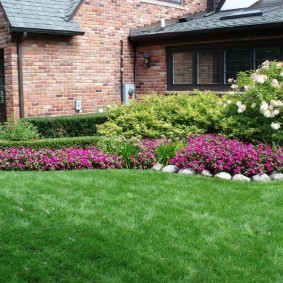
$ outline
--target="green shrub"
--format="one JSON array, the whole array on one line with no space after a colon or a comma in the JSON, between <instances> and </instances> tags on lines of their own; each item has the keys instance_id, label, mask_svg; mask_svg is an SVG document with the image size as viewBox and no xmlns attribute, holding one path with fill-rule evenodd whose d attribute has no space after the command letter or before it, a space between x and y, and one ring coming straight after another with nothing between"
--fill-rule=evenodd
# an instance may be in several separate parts
<instances>
[{"instance_id":1,"label":"green shrub","mask_svg":"<svg viewBox=\"0 0 283 283\"><path fill-rule=\"evenodd\" d=\"M32 124L25 120L12 118L9 118L7 121L0 125L0 139L4 140L13 141L18 141L22 140L23 141L37 139L39 138L39 134L37 128Z\"/></svg>"},{"instance_id":2,"label":"green shrub","mask_svg":"<svg viewBox=\"0 0 283 283\"><path fill-rule=\"evenodd\" d=\"M237 79L232 86L233 90L223 98L223 117L221 121L221 126L223 129L223 134L229 137L239 138L244 140L261 141L278 144L283 143L283 135L281 127L283 122L283 62L272 62L266 61L258 70L249 72L242 72L238 74Z\"/></svg>"},{"instance_id":3,"label":"green shrub","mask_svg":"<svg viewBox=\"0 0 283 283\"><path fill-rule=\"evenodd\" d=\"M191 133L215 133L219 131L218 127L220 114L218 105L219 99L216 95L210 92L200 92L196 91L194 95L190 95L186 93L175 95L163 96L154 94L149 96L146 96L132 102L131 106L123 106L112 109L108 112L109 121L101 125L97 125L99 135L108 136L116 136L121 135L125 137L147 137L151 138L160 137L181 137Z\"/></svg>"},{"instance_id":4,"label":"green shrub","mask_svg":"<svg viewBox=\"0 0 283 283\"><path fill-rule=\"evenodd\" d=\"M130 168L131 166L131 156L136 157L137 154L142 151L141 147L140 147L136 145L135 144L133 139L129 140L126 140L126 139L122 137L117 139L101 137L98 141L97 143L97 147L101 150L107 153L116 155L121 156L125 164L126 168Z\"/></svg>"},{"instance_id":5,"label":"green shrub","mask_svg":"<svg viewBox=\"0 0 283 283\"><path fill-rule=\"evenodd\" d=\"M87 136L91 136L96 134L96 125L104 123L107 119L107 116L104 114L100 114L96 114L76 115L69 116L51 117L46 117L28 118L25 120L31 123L38 128L39 134L40 132L41 137L46 138L70 137Z\"/></svg>"},{"instance_id":6,"label":"green shrub","mask_svg":"<svg viewBox=\"0 0 283 283\"><path fill-rule=\"evenodd\" d=\"M183 142L179 140L180 141L172 141L169 143L161 143L155 150L155 152L158 162L162 164L167 165L169 162L169 160L176 156L177 153L180 149L185 147L187 143Z\"/></svg>"},{"instance_id":7,"label":"green shrub","mask_svg":"<svg viewBox=\"0 0 283 283\"><path fill-rule=\"evenodd\" d=\"M34 149L37 150L41 148L56 149L72 147L77 148L85 148L89 146L96 146L98 142L99 138L97 137L92 136L90 137L84 137L64 138L42 139L37 140L21 141L0 141L0 149L15 147L15 148L24 147L29 147Z\"/></svg>"}]
</instances>

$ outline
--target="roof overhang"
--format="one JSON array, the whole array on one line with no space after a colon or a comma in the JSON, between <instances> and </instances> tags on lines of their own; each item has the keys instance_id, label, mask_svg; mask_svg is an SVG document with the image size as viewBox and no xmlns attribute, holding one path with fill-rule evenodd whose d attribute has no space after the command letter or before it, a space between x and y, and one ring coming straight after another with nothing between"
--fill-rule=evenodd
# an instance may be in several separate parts
<instances>
[{"instance_id":1,"label":"roof overhang","mask_svg":"<svg viewBox=\"0 0 283 283\"><path fill-rule=\"evenodd\" d=\"M30 28L12 27L10 27L11 34L12 33L22 33L26 32L29 33L48 34L64 35L68 36L83 35L86 33L82 31L62 30L43 29Z\"/></svg>"},{"instance_id":2,"label":"roof overhang","mask_svg":"<svg viewBox=\"0 0 283 283\"><path fill-rule=\"evenodd\" d=\"M162 40L163 41L170 41L182 38L187 37L193 36L194 38L198 37L202 37L208 35L216 34L218 35L230 32L230 33L240 31L251 32L257 30L257 31L265 29L276 28L283 28L283 21L278 23L272 23L253 25L245 25L233 27L214 28L210 29L196 30L191 31L173 32L166 32L166 31L154 34L134 35L128 37L129 41L133 43L138 43L149 44L154 41L154 42Z\"/></svg>"}]
</instances>

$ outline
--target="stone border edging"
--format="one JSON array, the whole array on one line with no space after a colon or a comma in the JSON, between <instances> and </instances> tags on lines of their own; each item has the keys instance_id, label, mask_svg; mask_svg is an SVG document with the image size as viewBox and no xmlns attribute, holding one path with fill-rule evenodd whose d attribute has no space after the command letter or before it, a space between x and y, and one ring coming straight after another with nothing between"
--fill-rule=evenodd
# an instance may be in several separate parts
<instances>
[{"instance_id":1,"label":"stone border edging","mask_svg":"<svg viewBox=\"0 0 283 283\"><path fill-rule=\"evenodd\" d=\"M176 173L188 175L200 175L206 177L213 177L221 179L230 180L249 182L251 181L258 182L282 181L283 181L283 174L279 172L273 172L273 173L269 175L265 174L261 175L258 174L253 176L250 178L245 176L241 174L237 174L233 176L230 174L226 172L220 172L214 175L210 172L208 170L204 170L199 174L198 174L193 170L189 168L178 170L177 166L173 165L169 165L165 166L159 163L157 163L150 169L156 171L160 171L170 173Z\"/></svg>"}]
</instances>

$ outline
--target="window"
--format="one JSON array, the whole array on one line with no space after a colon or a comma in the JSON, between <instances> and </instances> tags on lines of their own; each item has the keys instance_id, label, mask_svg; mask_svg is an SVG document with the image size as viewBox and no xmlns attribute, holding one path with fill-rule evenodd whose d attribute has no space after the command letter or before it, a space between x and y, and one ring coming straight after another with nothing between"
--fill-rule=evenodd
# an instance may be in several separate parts
<instances>
[{"instance_id":1,"label":"window","mask_svg":"<svg viewBox=\"0 0 283 283\"><path fill-rule=\"evenodd\" d=\"M238 47L233 46L229 47L221 46L217 47L207 46L204 50L204 46L196 47L184 47L168 48L168 90L192 90L195 88L203 89L222 90L228 89L229 84L228 79L231 78L235 78L240 71L247 71L253 69L257 69L265 60L282 60L282 46L243 46L239 45Z\"/></svg>"},{"instance_id":2,"label":"window","mask_svg":"<svg viewBox=\"0 0 283 283\"><path fill-rule=\"evenodd\" d=\"M228 83L228 79L231 78L236 78L237 73L241 71L246 71L250 69L249 49L245 48L246 49L228 49L224 51L224 83Z\"/></svg>"},{"instance_id":3,"label":"window","mask_svg":"<svg viewBox=\"0 0 283 283\"><path fill-rule=\"evenodd\" d=\"M168 0L168 2L174 2L172 3L182 4L182 0Z\"/></svg>"},{"instance_id":4,"label":"window","mask_svg":"<svg viewBox=\"0 0 283 283\"><path fill-rule=\"evenodd\" d=\"M197 53L197 84L219 84L220 80L220 52L216 50L212 50L214 51L202 51Z\"/></svg>"},{"instance_id":5,"label":"window","mask_svg":"<svg viewBox=\"0 0 283 283\"><path fill-rule=\"evenodd\" d=\"M178 4L182 4L183 0L157 0L163 2L168 2Z\"/></svg>"},{"instance_id":6,"label":"window","mask_svg":"<svg viewBox=\"0 0 283 283\"><path fill-rule=\"evenodd\" d=\"M193 52L178 52L173 54L173 84L179 85L180 84L192 84L193 82Z\"/></svg>"},{"instance_id":7,"label":"window","mask_svg":"<svg viewBox=\"0 0 283 283\"><path fill-rule=\"evenodd\" d=\"M253 68L256 69L257 69L260 64L267 60L276 60L280 58L281 56L281 48L279 47L265 47L261 48L255 48L254 51L254 64Z\"/></svg>"}]
</instances>

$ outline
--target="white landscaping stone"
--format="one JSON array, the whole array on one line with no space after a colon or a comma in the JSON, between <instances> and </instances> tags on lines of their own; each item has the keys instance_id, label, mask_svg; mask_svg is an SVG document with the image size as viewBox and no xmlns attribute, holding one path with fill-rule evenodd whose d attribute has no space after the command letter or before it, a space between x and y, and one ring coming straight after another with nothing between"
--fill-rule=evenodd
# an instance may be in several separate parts
<instances>
[{"instance_id":1,"label":"white landscaping stone","mask_svg":"<svg viewBox=\"0 0 283 283\"><path fill-rule=\"evenodd\" d=\"M177 172L178 170L177 166L173 165L169 165L165 166L162 170L162 172L173 173Z\"/></svg>"},{"instance_id":2,"label":"white landscaping stone","mask_svg":"<svg viewBox=\"0 0 283 283\"><path fill-rule=\"evenodd\" d=\"M189 168L185 168L187 169L182 169L178 172L179 174L194 175L196 174L195 171Z\"/></svg>"},{"instance_id":3,"label":"white landscaping stone","mask_svg":"<svg viewBox=\"0 0 283 283\"><path fill-rule=\"evenodd\" d=\"M227 180L231 180L232 178L232 177L229 173L225 172L221 172L217 174L214 176L214 177Z\"/></svg>"},{"instance_id":4,"label":"white landscaping stone","mask_svg":"<svg viewBox=\"0 0 283 283\"><path fill-rule=\"evenodd\" d=\"M261 175L257 174L259 175L254 175L252 178L253 181L258 182L267 182L271 181L270 177L269 176L265 174Z\"/></svg>"},{"instance_id":5,"label":"white landscaping stone","mask_svg":"<svg viewBox=\"0 0 283 283\"><path fill-rule=\"evenodd\" d=\"M275 180L276 181L280 180L283 181L283 174L278 172L274 172L269 176L271 180Z\"/></svg>"},{"instance_id":6,"label":"white landscaping stone","mask_svg":"<svg viewBox=\"0 0 283 283\"><path fill-rule=\"evenodd\" d=\"M158 163L154 165L151 169L152 170L157 171L161 171L164 167L164 165L162 164Z\"/></svg>"},{"instance_id":7,"label":"white landscaping stone","mask_svg":"<svg viewBox=\"0 0 283 283\"><path fill-rule=\"evenodd\" d=\"M234 175L232 179L238 181L244 181L249 182L252 180L250 178L245 176L241 174L238 174Z\"/></svg>"},{"instance_id":8,"label":"white landscaping stone","mask_svg":"<svg viewBox=\"0 0 283 283\"><path fill-rule=\"evenodd\" d=\"M207 177L213 177L213 175L207 170L203 170L201 173L202 176Z\"/></svg>"}]
</instances>

